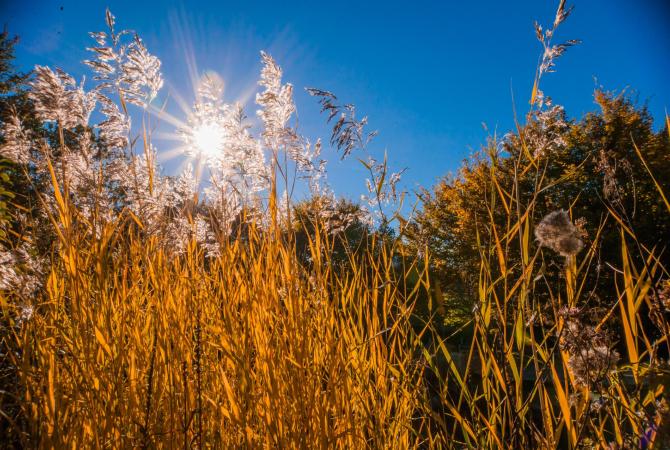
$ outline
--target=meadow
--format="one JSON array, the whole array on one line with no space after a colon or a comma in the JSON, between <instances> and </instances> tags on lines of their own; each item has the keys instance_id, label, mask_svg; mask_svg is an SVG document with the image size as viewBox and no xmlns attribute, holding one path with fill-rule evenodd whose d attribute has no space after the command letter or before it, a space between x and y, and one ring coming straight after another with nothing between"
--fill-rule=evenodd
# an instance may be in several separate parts
<instances>
[{"instance_id":1,"label":"meadow","mask_svg":"<svg viewBox=\"0 0 670 450\"><path fill-rule=\"evenodd\" d=\"M155 99L162 87L161 63L134 33L117 30L116 18L107 10L105 31L90 34L93 87L88 90L63 71L37 65L32 74L10 74L13 42L6 31L2 37L2 142L0 146L0 431L2 448L491 448L594 449L669 448L670 406L667 402L670 289L667 248L653 239L669 231L670 120L655 133L647 115L621 95L596 94L603 110L582 122L573 121L541 91L542 79L575 41L553 44L554 34L572 11L561 1L549 28L535 27L542 51L526 112L509 135L492 138L455 178L418 196L417 217L404 214L408 194L397 188L402 174L371 153L375 135L354 108L326 90L309 89L332 132L327 142L311 141L297 132L292 85L283 82L281 66L268 53L261 53L262 70L255 102L261 130L251 128L242 105L223 102L219 80L204 77L191 116L178 133L193 164L174 177L161 173L152 139ZM339 197L328 187L326 153L359 158L368 173L367 194L360 204ZM295 198L298 184L308 197Z\"/></svg>"}]
</instances>

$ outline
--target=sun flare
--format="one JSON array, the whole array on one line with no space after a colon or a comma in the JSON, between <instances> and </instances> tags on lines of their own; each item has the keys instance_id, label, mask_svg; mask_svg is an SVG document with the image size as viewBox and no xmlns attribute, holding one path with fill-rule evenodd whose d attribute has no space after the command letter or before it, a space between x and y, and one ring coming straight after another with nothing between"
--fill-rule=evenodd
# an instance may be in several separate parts
<instances>
[{"instance_id":1,"label":"sun flare","mask_svg":"<svg viewBox=\"0 0 670 450\"><path fill-rule=\"evenodd\" d=\"M219 152L223 145L225 138L225 133L222 127L214 123L206 123L200 125L193 130L193 143L199 154L209 157L215 156Z\"/></svg>"}]
</instances>

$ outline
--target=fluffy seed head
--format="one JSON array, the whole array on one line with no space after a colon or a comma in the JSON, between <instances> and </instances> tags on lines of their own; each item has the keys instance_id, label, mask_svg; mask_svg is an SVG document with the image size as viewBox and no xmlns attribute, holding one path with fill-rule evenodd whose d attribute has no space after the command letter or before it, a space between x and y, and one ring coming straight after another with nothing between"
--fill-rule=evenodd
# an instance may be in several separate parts
<instances>
[{"instance_id":1,"label":"fluffy seed head","mask_svg":"<svg viewBox=\"0 0 670 450\"><path fill-rule=\"evenodd\" d=\"M21 164L26 164L30 161L31 139L30 141L29 131L24 128L19 118L13 113L7 121L0 126L0 133L5 141L0 147L0 156L4 157L14 162Z\"/></svg>"},{"instance_id":2,"label":"fluffy seed head","mask_svg":"<svg viewBox=\"0 0 670 450\"><path fill-rule=\"evenodd\" d=\"M583 248L584 244L580 236L581 234L579 230L571 221L567 212L563 210L559 210L551 213L544 217L535 230L535 236L540 245L551 249L566 257L575 255Z\"/></svg>"}]
</instances>

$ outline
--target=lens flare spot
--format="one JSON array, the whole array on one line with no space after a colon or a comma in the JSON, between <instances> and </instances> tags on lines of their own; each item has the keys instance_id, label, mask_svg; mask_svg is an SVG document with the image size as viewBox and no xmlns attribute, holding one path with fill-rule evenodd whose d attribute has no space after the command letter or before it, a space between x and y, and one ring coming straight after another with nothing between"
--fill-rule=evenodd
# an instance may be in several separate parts
<instances>
[{"instance_id":1,"label":"lens flare spot","mask_svg":"<svg viewBox=\"0 0 670 450\"><path fill-rule=\"evenodd\" d=\"M225 138L225 133L222 127L214 123L205 123L193 130L193 142L199 153L208 157L215 156L223 146Z\"/></svg>"}]
</instances>

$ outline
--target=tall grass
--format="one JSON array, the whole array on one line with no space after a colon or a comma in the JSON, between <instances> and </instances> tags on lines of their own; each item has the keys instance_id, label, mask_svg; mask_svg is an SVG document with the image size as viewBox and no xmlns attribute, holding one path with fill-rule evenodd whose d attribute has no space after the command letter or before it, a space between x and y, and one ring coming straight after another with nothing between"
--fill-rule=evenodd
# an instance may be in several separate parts
<instances>
[{"instance_id":1,"label":"tall grass","mask_svg":"<svg viewBox=\"0 0 670 450\"><path fill-rule=\"evenodd\" d=\"M593 265L598 235L579 257L567 256L561 285L548 284L550 318L533 295L543 281L542 250L533 244L535 198L521 205L517 191L504 191L493 167L488 192L491 207L510 212L505 226L484 222L481 232L491 237L492 247L482 248L478 306L473 319L474 332L467 358L459 363L432 323L416 329L413 309L419 294L431 291L430 278L410 257L398 262L396 248L371 236L368 250L351 256L349 271L336 270L329 260L334 238L317 225L309 241L311 265L298 261L290 236L253 227L223 242L219 257L207 257L193 241L181 257L166 255L157 236L143 237L137 219L123 214L96 234L76 223L76 211L56 184L58 215L50 218L59 238L50 274L31 318L9 329L3 340L18 387L13 401L3 392L3 402L18 409L2 411L14 442L24 447L69 448L337 447L342 448L630 448L653 440L664 422L665 367L658 359L667 344L668 323L655 302L658 274L665 273L655 249L644 248L621 216L611 209L609 219L621 224L621 266L614 291L618 300L596 326L597 331L613 320L621 324L626 352L615 370L605 370L593 384L578 379L568 351L560 344L570 318L563 307L582 307L584 278ZM541 165L521 154L517 170L538 170L536 193L544 189ZM663 336L651 337L640 309L647 306ZM516 246L522 255L520 268L507 266L507 255ZM11 296L1 293L5 318L13 317ZM631 255L637 251L645 258L643 266L637 268ZM407 277L419 271L419 283L407 284Z\"/></svg>"},{"instance_id":2,"label":"tall grass","mask_svg":"<svg viewBox=\"0 0 670 450\"><path fill-rule=\"evenodd\" d=\"M246 235L224 243L219 257L206 259L202 250L192 243L182 257L167 256L155 238L140 239L135 221L121 217L104 228L98 238L71 228L71 206L60 196L60 207L58 254L33 318L5 338L16 352L10 356L20 388L19 412L12 421L14 438L25 447L56 448L160 448L301 447L312 448L415 447L419 441L413 421L422 399L421 370L414 357L419 342L409 323L414 295L398 289L392 259L384 250L374 258L370 254L352 263L352 271L344 275L334 272L329 263L330 235L318 231L310 242L312 265L309 271L302 266L286 241L251 228Z\"/></svg>"},{"instance_id":3,"label":"tall grass","mask_svg":"<svg viewBox=\"0 0 670 450\"><path fill-rule=\"evenodd\" d=\"M544 175L545 164L527 152L521 152L515 163L515 173L534 171L536 183L530 201L522 202L517 183L509 191L500 184L496 166L492 165L487 188L490 218L496 208L506 211L506 224L483 220L479 232L492 246L481 246L478 304L472 321L474 332L465 364L455 364L448 338L434 337L432 370L441 382L437 396L443 416L434 418L440 426L434 440L440 447L501 448L650 448L655 441L661 449L667 444L667 431L662 431L668 412L665 395L668 384L668 368L663 358L667 358L668 326L663 304L659 300L660 280L669 274L660 263L661 249L644 247L623 215L612 207L587 248L577 256L566 256L561 280L557 283L545 277L544 250L534 244L532 231L540 220L534 214L541 192L549 187ZM612 308L590 325L573 316L588 315L590 296L585 287L588 272L596 269L600 233L606 221L615 221L620 229L621 266L616 271L615 285L611 286ZM596 352L607 328L616 329L621 337L625 353L617 363L617 353L609 346L606 355ZM519 265L508 264L514 254L521 254Z\"/></svg>"},{"instance_id":4,"label":"tall grass","mask_svg":"<svg viewBox=\"0 0 670 450\"><path fill-rule=\"evenodd\" d=\"M53 200L42 197L55 238L44 289L34 300L31 316L21 320L17 295L0 289L3 326L2 378L13 382L0 392L7 444L29 448L579 448L663 448L668 409L665 399L669 368L662 358L667 355L669 326L661 297L661 282L669 273L660 263L661 249L645 247L624 212L611 203L602 223L615 221L620 231L620 261L611 290L614 305L594 322L581 321L588 308L587 275L596 268L600 230L583 251L569 217L564 231L575 241L566 251L560 280L545 277L545 247L553 246L541 232L548 222L535 212L543 191L561 184L546 179L547 160L529 148L519 127L523 150L515 157L513 185L505 185L495 164L491 164L484 189L489 211L477 229L480 253L478 303L471 320L472 338L464 354L457 352L433 320L419 321L416 306L426 295L439 309L442 299L439 287L428 273L430 254L419 257L403 254L403 234L391 240L370 233L361 249L349 252L346 270L332 261L335 238L322 218L304 225L309 249L308 263L297 255L294 228L280 226L276 168L272 167L269 207L272 226L249 225L220 240L217 255L208 254L194 238L179 255L166 250L161 233L145 233L143 221L127 209L107 220L95 208L83 215L49 163ZM606 344L606 330L620 326L622 355ZM521 194L520 174L532 174L535 181L530 197ZM325 96L324 110L335 100L331 93L315 92ZM666 195L657 182L658 194L670 211ZM557 22L568 16L561 1ZM532 95L534 105L538 96L539 73ZM377 188L379 192L386 176L385 164ZM505 221L493 220L503 210Z\"/></svg>"}]
</instances>

